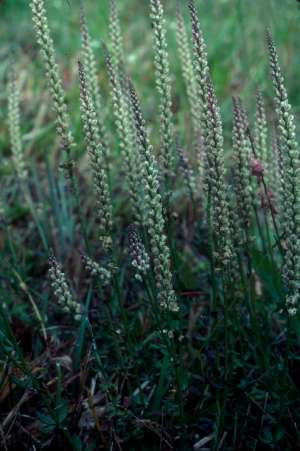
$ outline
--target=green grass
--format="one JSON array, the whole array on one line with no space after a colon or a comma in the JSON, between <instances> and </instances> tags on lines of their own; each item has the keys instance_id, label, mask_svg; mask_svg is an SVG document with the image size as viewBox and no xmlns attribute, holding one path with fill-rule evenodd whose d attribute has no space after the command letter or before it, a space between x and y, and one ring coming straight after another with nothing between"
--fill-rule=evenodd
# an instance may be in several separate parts
<instances>
[{"instance_id":1,"label":"green grass","mask_svg":"<svg viewBox=\"0 0 300 451\"><path fill-rule=\"evenodd\" d=\"M79 252L87 252L79 219L79 209L58 165L59 153L48 90L32 27L30 9L26 0L5 0L0 5L0 203L0 382L1 448L10 450L45 449L91 450L95 449L146 450L296 450L300 443L299 350L300 339L299 316L294 317L288 326L284 308L285 293L281 275L282 262L269 216L271 250L266 239L261 243L256 223L252 226L249 254L241 257L251 260L253 272L249 278L252 305L248 306L248 280L224 290L221 278L216 277L218 296L216 309L211 307L212 288L209 251L209 230L201 202L192 206L179 173L171 207L173 215L168 224L175 289L180 306L179 314L163 316L157 307L152 274L141 283L135 280L129 263L127 229L132 217L124 182L121 156L113 118L110 91L101 42L109 43L107 2L85 1L88 22L98 63L99 79L105 102L105 115L112 152L111 176L114 222L113 262L116 269L110 286L103 287L84 270ZM297 124L300 114L299 52L300 12L295 1L259 0L198 1L197 5L224 122L227 163L231 164L232 95L242 95L252 115L255 107L254 92L258 84L265 93L269 116L273 115L271 82L269 77L265 33L267 26L273 31ZM63 75L76 143L75 151L81 211L91 255L102 264L107 264L98 247L94 197L80 120L77 60L80 54L79 6L76 0L48 0L47 5L60 68ZM153 143L157 147L159 130L153 61L151 27L146 0L120 0L120 15L126 53L126 67L138 91ZM21 85L21 124L25 157L30 175L26 189L16 179L8 136L6 86L8 67L13 58ZM175 1L165 1L176 127L185 144L185 151L191 146L189 110L176 49L175 30ZM50 248L62 263L73 291L84 307L80 324L62 312L53 295L47 274ZM259 221L264 222L264 211L259 209Z\"/></svg>"}]
</instances>

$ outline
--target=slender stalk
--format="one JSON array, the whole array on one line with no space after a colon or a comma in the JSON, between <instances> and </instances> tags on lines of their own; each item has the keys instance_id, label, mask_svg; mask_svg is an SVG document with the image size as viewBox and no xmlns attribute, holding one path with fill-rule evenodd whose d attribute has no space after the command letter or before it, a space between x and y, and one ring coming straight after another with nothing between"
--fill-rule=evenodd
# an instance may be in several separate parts
<instances>
[{"instance_id":1,"label":"slender stalk","mask_svg":"<svg viewBox=\"0 0 300 451\"><path fill-rule=\"evenodd\" d=\"M255 291L253 277L253 272L251 258L250 243L250 239L249 232L247 232L246 237L246 244L245 248L246 252L247 270L248 290L248 294L249 310L251 322L255 337L256 337L257 345L261 355L263 368L265 368L265 360L264 351L261 339L261 336L259 332L259 325L257 319L257 314L255 305L256 305L255 295Z\"/></svg>"},{"instance_id":2,"label":"slender stalk","mask_svg":"<svg viewBox=\"0 0 300 451\"><path fill-rule=\"evenodd\" d=\"M268 202L268 206L270 210L271 215L273 224L277 239L277 243L281 254L283 256L284 254L281 242L281 237L279 231L279 230L275 216L273 207L269 194L265 180L263 173L261 176L261 183L262 183L265 195ZM255 147L255 145L253 137L249 128L246 131L248 135L251 146L252 152L255 158L258 158Z\"/></svg>"},{"instance_id":3,"label":"slender stalk","mask_svg":"<svg viewBox=\"0 0 300 451\"><path fill-rule=\"evenodd\" d=\"M225 385L226 387L228 383L229 361L229 323L228 318L229 320L228 311L228 295L227 293L228 285L226 282L226 276L224 272L225 271L222 271L221 280L221 287L224 306L224 330L225 346L224 355L225 353L224 366L224 379Z\"/></svg>"},{"instance_id":4,"label":"slender stalk","mask_svg":"<svg viewBox=\"0 0 300 451\"><path fill-rule=\"evenodd\" d=\"M288 397L287 395L289 391L288 381L289 377L289 361L291 349L291 318L289 314L287 317L287 327L286 344L286 348L284 358L283 379L281 397L280 397L281 410L283 413L286 412L286 402Z\"/></svg>"},{"instance_id":5,"label":"slender stalk","mask_svg":"<svg viewBox=\"0 0 300 451\"><path fill-rule=\"evenodd\" d=\"M124 356L122 352L121 351L120 346L118 340L116 340L116 335L113 320L113 315L110 304L109 302L104 301L104 302L106 313L107 318L109 323L111 335L113 340L115 350L118 360L122 362L122 366L124 367ZM104 295L103 290L99 283L97 283L97 289L100 298L104 299Z\"/></svg>"},{"instance_id":6,"label":"slender stalk","mask_svg":"<svg viewBox=\"0 0 300 451\"><path fill-rule=\"evenodd\" d=\"M106 395L110 402L114 403L114 401L108 388L110 384L109 383L110 378L109 377L106 370L105 366L103 362L99 351L98 350L97 343L94 334L92 326L89 320L88 316L86 316L86 322L92 343L92 347L94 351L96 358L96 360L101 370L104 381L105 391Z\"/></svg>"},{"instance_id":7,"label":"slender stalk","mask_svg":"<svg viewBox=\"0 0 300 451\"><path fill-rule=\"evenodd\" d=\"M124 328L125 333L127 340L128 345L129 353L133 362L134 362L136 342L133 340L132 335L130 331L130 327L127 312L122 301L122 295L121 291L117 277L114 277L114 281L113 285L115 289L116 294ZM140 377L138 373L136 365L133 366L136 379L139 389L140 396L141 402L145 408L146 407L146 403L144 395L142 388L142 384L140 380Z\"/></svg>"},{"instance_id":8,"label":"slender stalk","mask_svg":"<svg viewBox=\"0 0 300 451\"><path fill-rule=\"evenodd\" d=\"M35 223L41 239L44 248L47 254L49 253L49 247L48 242L45 231L38 218L36 214L36 210L34 205L28 185L25 182L21 184L22 189L24 198L30 210L33 219Z\"/></svg>"},{"instance_id":9,"label":"slender stalk","mask_svg":"<svg viewBox=\"0 0 300 451\"><path fill-rule=\"evenodd\" d=\"M212 303L211 307L214 311L217 307L217 288L216 273L215 266L214 247L214 243L212 227L211 220L211 192L210 187L208 192L207 209L207 215L206 213L208 230L209 244L210 266L211 273L212 293Z\"/></svg>"},{"instance_id":10,"label":"slender stalk","mask_svg":"<svg viewBox=\"0 0 300 451\"><path fill-rule=\"evenodd\" d=\"M170 365L174 372L175 381L176 383L178 396L177 397L180 411L180 415L182 423L184 424L184 408L183 395L180 375L179 370L183 371L183 363L181 358L179 368L177 363L177 353L175 348L174 341L169 338L168 332L171 331L170 324L167 319L168 330L166 331L163 324L163 312L158 307L155 301L155 297L152 292L148 284L147 280L143 275L143 280L149 300L151 304L151 312L152 312L162 340L166 347L168 354Z\"/></svg>"},{"instance_id":11,"label":"slender stalk","mask_svg":"<svg viewBox=\"0 0 300 451\"><path fill-rule=\"evenodd\" d=\"M267 249L265 243L265 238L260 220L259 214L258 212L257 207L253 201L252 206L254 211L255 219L256 224L258 233L260 240L261 246L263 250L264 253L267 254Z\"/></svg>"}]
</instances>

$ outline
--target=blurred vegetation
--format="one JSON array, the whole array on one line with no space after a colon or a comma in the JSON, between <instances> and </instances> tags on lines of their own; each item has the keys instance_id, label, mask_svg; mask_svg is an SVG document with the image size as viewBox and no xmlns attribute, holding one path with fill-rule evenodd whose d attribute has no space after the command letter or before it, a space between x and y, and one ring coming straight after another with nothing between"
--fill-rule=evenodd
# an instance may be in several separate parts
<instances>
[{"instance_id":1,"label":"blurred vegetation","mask_svg":"<svg viewBox=\"0 0 300 451\"><path fill-rule=\"evenodd\" d=\"M230 144L231 102L231 95L243 95L246 104L253 108L253 94L257 85L268 95L270 91L267 64L265 40L265 31L269 27L277 44L289 91L290 98L296 113L300 115L300 80L298 72L300 61L300 53L297 51L300 33L300 11L296 0L220 0L216 1L196 0L201 14L201 21L208 48L208 53L214 81L221 104L228 144ZM28 4L27 0L5 0L0 3L1 26L0 31L0 82L2 86L1 101L1 114L5 115L5 94L4 83L6 70L10 56L20 62L23 68L27 88L26 107L27 113L26 122L22 124L28 132L31 128L41 96L45 91L44 79L40 77L41 63L38 57ZM155 123L156 101L153 91L154 82L151 25L148 13L148 2L144 0L122 0L119 7L126 52L127 68L133 79L142 98L147 119ZM80 50L80 36L78 32L79 16L79 0L54 0L46 2L50 23L57 51L59 63L64 72L66 85L76 128L78 124L77 85L76 63ZM100 42L108 39L108 6L106 1L97 2L85 0L86 11L91 35L99 66L100 80L104 93L108 94L108 85ZM175 10L175 1L165 0L164 5L167 17L168 37L173 83L174 104L178 114L177 121L183 129L187 109L178 107L186 104L183 83L176 51L175 30L176 25ZM7 144L7 134L1 133L0 146L5 148ZM30 99L30 92L35 98Z\"/></svg>"}]
</instances>

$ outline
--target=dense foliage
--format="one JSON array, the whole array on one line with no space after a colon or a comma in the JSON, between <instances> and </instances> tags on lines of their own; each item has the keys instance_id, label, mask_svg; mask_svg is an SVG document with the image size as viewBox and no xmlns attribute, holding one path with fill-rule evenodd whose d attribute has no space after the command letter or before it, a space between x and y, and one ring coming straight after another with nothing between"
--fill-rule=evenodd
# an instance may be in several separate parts
<instances>
[{"instance_id":1,"label":"dense foliage","mask_svg":"<svg viewBox=\"0 0 300 451\"><path fill-rule=\"evenodd\" d=\"M153 61L153 85L141 93L128 63L119 11L122 2L108 0L108 33L94 46L85 2L76 7L76 31L82 45L73 62L75 78L59 61L46 1L32 0L25 5L32 17L33 64L38 65L42 91L25 81L27 74L21 60L11 55L6 66L6 117L0 127L9 138L1 157L0 290L0 355L1 445L3 449L31 449L208 450L297 449L300 441L299 353L300 207L300 162L295 120L277 50L270 30L266 31L264 53L270 71L263 76L273 88L273 99L266 97L258 75L249 114L244 102L242 88L232 90L232 115L224 124L214 81L218 74L217 64L212 72L196 0L174 2L176 61L180 68L181 90L176 98L167 30L168 18L162 0L147 1ZM154 118L143 110L145 92L152 98ZM28 116L34 122L31 131L25 129Z\"/></svg>"}]
</instances>

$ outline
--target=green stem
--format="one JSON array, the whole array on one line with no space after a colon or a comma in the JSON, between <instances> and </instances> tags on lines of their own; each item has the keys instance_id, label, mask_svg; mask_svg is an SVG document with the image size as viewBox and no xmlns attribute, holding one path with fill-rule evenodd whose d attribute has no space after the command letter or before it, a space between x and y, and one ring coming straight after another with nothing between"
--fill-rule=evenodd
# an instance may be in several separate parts
<instances>
[{"instance_id":1,"label":"green stem","mask_svg":"<svg viewBox=\"0 0 300 451\"><path fill-rule=\"evenodd\" d=\"M90 253L91 251L89 243L86 222L83 215L82 209L82 205L80 201L80 195L77 180L74 175L72 176L71 185L73 194L75 199L75 203L78 214L80 229L81 229L84 241L88 255L92 255Z\"/></svg>"},{"instance_id":2,"label":"green stem","mask_svg":"<svg viewBox=\"0 0 300 451\"><path fill-rule=\"evenodd\" d=\"M291 320L289 316L287 318L287 329L286 344L286 348L284 358L283 379L280 399L281 411L282 415L286 415L286 407L287 395L289 391L288 381L289 377L289 361L291 346Z\"/></svg>"},{"instance_id":3,"label":"green stem","mask_svg":"<svg viewBox=\"0 0 300 451\"><path fill-rule=\"evenodd\" d=\"M275 264L274 260L272 243L271 238L269 223L267 213L268 212L264 211L264 220L266 232L267 241L268 245L269 253L271 260L273 266Z\"/></svg>"},{"instance_id":4,"label":"green stem","mask_svg":"<svg viewBox=\"0 0 300 451\"><path fill-rule=\"evenodd\" d=\"M212 293L212 310L215 310L217 306L217 292L216 273L215 268L214 247L214 243L212 226L211 221L211 189L209 188L207 204L207 218L208 232L209 242L210 264L211 273Z\"/></svg>"},{"instance_id":5,"label":"green stem","mask_svg":"<svg viewBox=\"0 0 300 451\"><path fill-rule=\"evenodd\" d=\"M260 239L263 252L267 255L268 252L265 244L265 240L266 242L260 221L258 211L256 206L253 202L253 207L255 215L256 223L258 232Z\"/></svg>"},{"instance_id":6,"label":"green stem","mask_svg":"<svg viewBox=\"0 0 300 451\"><path fill-rule=\"evenodd\" d=\"M228 381L229 363L229 332L228 311L228 304L227 289L226 278L224 272L224 270L222 270L222 278L221 276L222 282L223 301L224 303L224 329L225 347L225 351L224 349L225 356L224 361L225 385L226 385Z\"/></svg>"},{"instance_id":7,"label":"green stem","mask_svg":"<svg viewBox=\"0 0 300 451\"><path fill-rule=\"evenodd\" d=\"M261 182L263 186L265 195L268 202L268 206L271 213L272 220L277 239L277 242L281 256L284 256L284 252L282 247L280 235L276 220L274 211L270 197L267 187L266 180L265 182L264 174L262 174L261 177ZM247 133L251 145L251 149L253 154L256 159L258 158L253 137L253 136L248 126Z\"/></svg>"},{"instance_id":8,"label":"green stem","mask_svg":"<svg viewBox=\"0 0 300 451\"><path fill-rule=\"evenodd\" d=\"M96 360L102 372L104 381L105 383L105 391L108 399L112 402L113 402L109 389L108 390L109 384L109 377L107 374L105 366L103 362L102 361L97 345L92 326L87 316L86 317L85 321L86 320L88 331L89 331L92 342L92 347L94 351L96 358Z\"/></svg>"},{"instance_id":9,"label":"green stem","mask_svg":"<svg viewBox=\"0 0 300 451\"><path fill-rule=\"evenodd\" d=\"M127 340L129 352L133 363L134 362L136 342L133 342L130 330L129 322L127 313L124 307L122 300L121 292L118 280L116 276L114 279L114 285L115 289L122 320L124 326L124 330ZM139 387L140 399L146 409L146 403L139 374L138 373L136 365L133 365L136 381Z\"/></svg>"},{"instance_id":10,"label":"green stem","mask_svg":"<svg viewBox=\"0 0 300 451\"><path fill-rule=\"evenodd\" d=\"M256 339L261 356L261 363L264 369L266 364L265 360L265 356L260 334L259 331L259 327L257 319L257 315L255 305L255 290L253 281L251 256L250 249L250 244L249 229L246 232L246 246L245 248L246 252L247 268L248 272L247 276L248 282L248 296L249 310L252 326Z\"/></svg>"},{"instance_id":11,"label":"green stem","mask_svg":"<svg viewBox=\"0 0 300 451\"><path fill-rule=\"evenodd\" d=\"M23 189L24 198L29 208L33 219L35 223L37 228L46 253L48 254L49 252L49 248L48 243L44 229L37 217L29 188L27 184L23 183L21 185L22 191Z\"/></svg>"},{"instance_id":12,"label":"green stem","mask_svg":"<svg viewBox=\"0 0 300 451\"><path fill-rule=\"evenodd\" d=\"M170 340L169 336L164 333L163 326L163 318L161 312L158 308L155 298L148 285L146 278L143 278L144 285L145 285L149 300L152 306L152 311L162 340L166 347L168 354L170 367L173 368L175 380L177 388L177 396L180 413L181 422L184 424L184 408L182 388L181 382L181 378L179 373L179 369L183 371L182 359L180 357L180 366L177 365L177 354L173 340ZM168 332L171 329L171 323L167 321ZM166 317L169 319L169 316Z\"/></svg>"}]
</instances>

